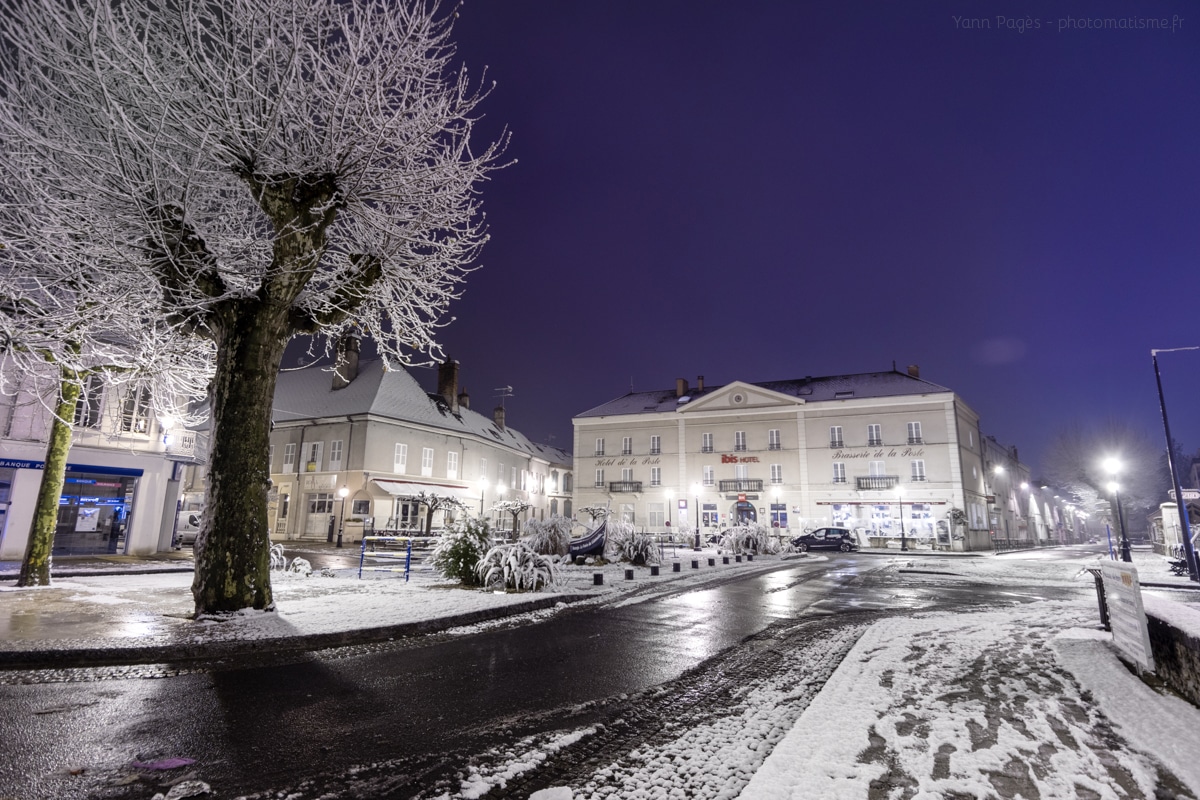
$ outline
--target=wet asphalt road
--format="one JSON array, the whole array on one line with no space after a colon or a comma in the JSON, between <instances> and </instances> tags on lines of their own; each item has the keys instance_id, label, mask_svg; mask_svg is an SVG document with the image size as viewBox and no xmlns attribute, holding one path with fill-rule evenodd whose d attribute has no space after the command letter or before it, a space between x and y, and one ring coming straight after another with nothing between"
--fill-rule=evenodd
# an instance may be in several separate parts
<instances>
[{"instance_id":1,"label":"wet asphalt road","mask_svg":"<svg viewBox=\"0 0 1200 800\"><path fill-rule=\"evenodd\" d=\"M778 621L810 616L967 606L1050 596L1054 590L994 593L987 587L957 584L943 586L879 573L885 562L876 557L834 553L828 560L795 560L772 572L637 602L568 610L545 622L352 654L322 653L294 663L216 668L171 677L89 680L31 685L0 685L0 704L7 718L0 726L0 797L41 798L142 796L98 789L132 759L179 756L197 759L198 774L223 798L293 784L302 776L344 770L354 765L486 746L506 726L516 735L555 710L647 689L675 678ZM70 769L87 768L84 776L69 776Z\"/></svg>"}]
</instances>

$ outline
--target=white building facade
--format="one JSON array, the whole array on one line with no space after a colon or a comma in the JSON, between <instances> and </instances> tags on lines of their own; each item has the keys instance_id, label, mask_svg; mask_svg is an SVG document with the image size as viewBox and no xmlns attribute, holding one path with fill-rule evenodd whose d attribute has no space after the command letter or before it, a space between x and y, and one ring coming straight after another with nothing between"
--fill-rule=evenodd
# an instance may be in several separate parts
<instances>
[{"instance_id":1,"label":"white building facade","mask_svg":"<svg viewBox=\"0 0 1200 800\"><path fill-rule=\"evenodd\" d=\"M183 468L195 460L195 436L157 418L150 406L148 391L135 386L106 387L93 380L77 404L52 556L108 554L144 555L171 548ZM0 397L0 559L18 560L24 557L42 474L52 416L46 400L58 388L29 378L21 385L9 385Z\"/></svg>"},{"instance_id":2,"label":"white building facade","mask_svg":"<svg viewBox=\"0 0 1200 800\"><path fill-rule=\"evenodd\" d=\"M571 516L571 456L561 449L539 444L506 426L503 407L487 417L469 409L469 396L458 387L458 364L450 360L439 367L439 392L427 394L404 369L385 370L380 361L364 362L360 371L354 353L337 376L319 368L281 373L275 395L274 422L270 448L272 483L268 512L273 540L328 540L339 535L354 542L366 531L419 531L443 526L459 513L488 516L495 525L507 531L515 523L511 514L492 510L499 500L521 500L531 506L521 519L544 519L554 515ZM418 497L456 497L464 509L432 509Z\"/></svg>"},{"instance_id":3,"label":"white building facade","mask_svg":"<svg viewBox=\"0 0 1200 800\"><path fill-rule=\"evenodd\" d=\"M951 390L920 379L915 366L906 373L894 371L760 383L733 382L722 386L689 388L681 378L673 390L631 393L573 418L577 506L608 504L614 515L650 532L664 532L685 522L708 533L748 520L798 533L822 525L842 525L857 530L864 544L898 546L902 537L908 545L960 550L991 549L979 416Z\"/></svg>"}]
</instances>

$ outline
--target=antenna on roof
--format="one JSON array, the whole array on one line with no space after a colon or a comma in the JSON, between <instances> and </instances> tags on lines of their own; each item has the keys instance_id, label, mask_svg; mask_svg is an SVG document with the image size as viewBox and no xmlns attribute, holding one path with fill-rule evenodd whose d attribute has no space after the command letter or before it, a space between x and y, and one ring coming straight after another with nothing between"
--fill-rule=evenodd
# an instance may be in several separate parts
<instances>
[{"instance_id":1,"label":"antenna on roof","mask_svg":"<svg viewBox=\"0 0 1200 800\"><path fill-rule=\"evenodd\" d=\"M504 399L513 396L513 386L507 386L505 387L500 387L493 390L498 393L496 396L500 401L500 407L504 408Z\"/></svg>"}]
</instances>

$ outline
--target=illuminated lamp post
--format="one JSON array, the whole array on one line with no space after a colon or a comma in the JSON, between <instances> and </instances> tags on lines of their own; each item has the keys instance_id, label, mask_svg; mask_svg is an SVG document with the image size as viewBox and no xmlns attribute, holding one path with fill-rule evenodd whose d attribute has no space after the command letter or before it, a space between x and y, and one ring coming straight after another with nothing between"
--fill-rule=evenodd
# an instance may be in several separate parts
<instances>
[{"instance_id":1,"label":"illuminated lamp post","mask_svg":"<svg viewBox=\"0 0 1200 800\"><path fill-rule=\"evenodd\" d=\"M673 496L673 491L670 489L666 489L664 493L666 500L667 513L666 516L666 526L668 529L668 533L671 526L671 507Z\"/></svg>"},{"instance_id":2,"label":"illuminated lamp post","mask_svg":"<svg viewBox=\"0 0 1200 800\"><path fill-rule=\"evenodd\" d=\"M696 525L694 541L694 550L698 552L701 548L700 523L700 495L702 490L702 486L698 481L692 484L692 491L696 501Z\"/></svg>"},{"instance_id":3,"label":"illuminated lamp post","mask_svg":"<svg viewBox=\"0 0 1200 800\"><path fill-rule=\"evenodd\" d=\"M345 503L347 497L349 493L348 487L344 485L337 491L341 501L341 512L339 515L339 523L337 535L336 548L343 548L343 534L345 517L344 513Z\"/></svg>"},{"instance_id":4,"label":"illuminated lamp post","mask_svg":"<svg viewBox=\"0 0 1200 800\"><path fill-rule=\"evenodd\" d=\"M1122 465L1118 459L1110 457L1103 462L1103 466L1113 479L1108 485L1109 491L1113 493L1116 501L1118 517L1121 560L1127 563L1131 563L1131 552L1123 516L1123 511L1118 484L1115 479L1121 470Z\"/></svg>"},{"instance_id":5,"label":"illuminated lamp post","mask_svg":"<svg viewBox=\"0 0 1200 800\"><path fill-rule=\"evenodd\" d=\"M1178 467L1173 450L1173 442L1170 431L1157 355L1161 352L1174 352L1200 349L1200 347L1181 347L1183 348L1160 349L1151 351L1167 447L1166 451L1179 520L1184 556L1191 581L1200 581L1200 559L1197 555L1192 539L1190 522L1178 474Z\"/></svg>"},{"instance_id":6,"label":"illuminated lamp post","mask_svg":"<svg viewBox=\"0 0 1200 800\"><path fill-rule=\"evenodd\" d=\"M894 488L898 500L901 530L901 551L907 551L906 531L903 513L903 499L904 489L902 485L898 485Z\"/></svg>"}]
</instances>

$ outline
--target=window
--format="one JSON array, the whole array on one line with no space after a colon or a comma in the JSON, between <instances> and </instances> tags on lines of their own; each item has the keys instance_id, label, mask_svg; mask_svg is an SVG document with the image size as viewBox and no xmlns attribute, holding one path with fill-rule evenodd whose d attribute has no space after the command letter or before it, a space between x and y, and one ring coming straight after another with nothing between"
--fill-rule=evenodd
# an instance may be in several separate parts
<instances>
[{"instance_id":1,"label":"window","mask_svg":"<svg viewBox=\"0 0 1200 800\"><path fill-rule=\"evenodd\" d=\"M713 453L713 433L702 433L702 441L701 452L706 453Z\"/></svg>"},{"instance_id":2,"label":"window","mask_svg":"<svg viewBox=\"0 0 1200 800\"><path fill-rule=\"evenodd\" d=\"M768 432L768 444L769 450L781 450L781 444L780 429L770 429Z\"/></svg>"},{"instance_id":3,"label":"window","mask_svg":"<svg viewBox=\"0 0 1200 800\"><path fill-rule=\"evenodd\" d=\"M573 474L568 473L563 476L563 494L569 494L573 492ZM569 512L564 505L564 515L569 515Z\"/></svg>"},{"instance_id":4,"label":"window","mask_svg":"<svg viewBox=\"0 0 1200 800\"><path fill-rule=\"evenodd\" d=\"M869 475L872 477L883 477L885 474L886 465L884 461L871 461L869 465Z\"/></svg>"},{"instance_id":5,"label":"window","mask_svg":"<svg viewBox=\"0 0 1200 800\"><path fill-rule=\"evenodd\" d=\"M146 387L138 389L131 389L127 395L122 408L121 425L121 432L127 432L148 433L149 421L150 393Z\"/></svg>"},{"instance_id":6,"label":"window","mask_svg":"<svg viewBox=\"0 0 1200 800\"><path fill-rule=\"evenodd\" d=\"M622 455L632 455L632 437L623 437L622 442Z\"/></svg>"},{"instance_id":7,"label":"window","mask_svg":"<svg viewBox=\"0 0 1200 800\"><path fill-rule=\"evenodd\" d=\"M782 484L783 481L782 476L782 464L770 464L771 484Z\"/></svg>"},{"instance_id":8,"label":"window","mask_svg":"<svg viewBox=\"0 0 1200 800\"><path fill-rule=\"evenodd\" d=\"M351 504L351 515L355 517L366 517L370 515L371 511L371 500L353 500Z\"/></svg>"},{"instance_id":9,"label":"window","mask_svg":"<svg viewBox=\"0 0 1200 800\"><path fill-rule=\"evenodd\" d=\"M502 484L504 480L505 474L505 470L504 465L501 461L499 464L498 462L497 480L498 484Z\"/></svg>"},{"instance_id":10,"label":"window","mask_svg":"<svg viewBox=\"0 0 1200 800\"><path fill-rule=\"evenodd\" d=\"M421 471L421 476L432 476L434 451L433 448L426 447L422 448Z\"/></svg>"},{"instance_id":11,"label":"window","mask_svg":"<svg viewBox=\"0 0 1200 800\"><path fill-rule=\"evenodd\" d=\"M839 448L844 447L843 431L841 426L830 426L830 448Z\"/></svg>"},{"instance_id":12,"label":"window","mask_svg":"<svg viewBox=\"0 0 1200 800\"><path fill-rule=\"evenodd\" d=\"M714 472L714 468L711 466L703 466L703 485L711 487L715 484Z\"/></svg>"},{"instance_id":13,"label":"window","mask_svg":"<svg viewBox=\"0 0 1200 800\"><path fill-rule=\"evenodd\" d=\"M908 444L923 444L921 422L908 422Z\"/></svg>"},{"instance_id":14,"label":"window","mask_svg":"<svg viewBox=\"0 0 1200 800\"><path fill-rule=\"evenodd\" d=\"M915 482L922 482L926 480L925 467L925 463L923 459L911 460L911 479Z\"/></svg>"},{"instance_id":15,"label":"window","mask_svg":"<svg viewBox=\"0 0 1200 800\"><path fill-rule=\"evenodd\" d=\"M268 450L268 473L271 473L274 462L274 455L275 445L269 445Z\"/></svg>"},{"instance_id":16,"label":"window","mask_svg":"<svg viewBox=\"0 0 1200 800\"><path fill-rule=\"evenodd\" d=\"M85 428L99 428L101 423L101 413L103 394L103 385L101 376L93 374L89 376L77 401L73 422L75 426Z\"/></svg>"},{"instance_id":17,"label":"window","mask_svg":"<svg viewBox=\"0 0 1200 800\"><path fill-rule=\"evenodd\" d=\"M321 471L321 460L323 449L323 442L314 442L306 445L304 463L305 470L309 472Z\"/></svg>"},{"instance_id":18,"label":"window","mask_svg":"<svg viewBox=\"0 0 1200 800\"><path fill-rule=\"evenodd\" d=\"M520 472L520 482L519 486L521 491L527 491L529 487L528 481L529 479L529 474L527 470L522 469Z\"/></svg>"},{"instance_id":19,"label":"window","mask_svg":"<svg viewBox=\"0 0 1200 800\"><path fill-rule=\"evenodd\" d=\"M401 443L395 444L394 459L394 473L405 473L407 465L407 444Z\"/></svg>"},{"instance_id":20,"label":"window","mask_svg":"<svg viewBox=\"0 0 1200 800\"><path fill-rule=\"evenodd\" d=\"M633 475L633 468L622 468L621 473L621 480L624 482L631 482L634 480Z\"/></svg>"},{"instance_id":21,"label":"window","mask_svg":"<svg viewBox=\"0 0 1200 800\"><path fill-rule=\"evenodd\" d=\"M740 480L748 480L748 465L742 464L738 464L734 466L735 479Z\"/></svg>"},{"instance_id":22,"label":"window","mask_svg":"<svg viewBox=\"0 0 1200 800\"><path fill-rule=\"evenodd\" d=\"M882 446L883 442L881 434L881 425L877 424L868 424L868 446L873 447L877 447Z\"/></svg>"},{"instance_id":23,"label":"window","mask_svg":"<svg viewBox=\"0 0 1200 800\"><path fill-rule=\"evenodd\" d=\"M447 455L446 477L450 479L458 479L459 452L448 452Z\"/></svg>"},{"instance_id":24,"label":"window","mask_svg":"<svg viewBox=\"0 0 1200 800\"><path fill-rule=\"evenodd\" d=\"M558 513L558 499L551 499L550 506L550 512L551 516L556 516Z\"/></svg>"},{"instance_id":25,"label":"window","mask_svg":"<svg viewBox=\"0 0 1200 800\"><path fill-rule=\"evenodd\" d=\"M281 470L284 474L291 472L295 469L296 443L287 443L284 447L283 465Z\"/></svg>"},{"instance_id":26,"label":"window","mask_svg":"<svg viewBox=\"0 0 1200 800\"><path fill-rule=\"evenodd\" d=\"M650 454L653 455L657 455L661 453L661 437L657 435L651 435Z\"/></svg>"},{"instance_id":27,"label":"window","mask_svg":"<svg viewBox=\"0 0 1200 800\"><path fill-rule=\"evenodd\" d=\"M661 467L651 467L651 473L650 486L661 486Z\"/></svg>"},{"instance_id":28,"label":"window","mask_svg":"<svg viewBox=\"0 0 1200 800\"><path fill-rule=\"evenodd\" d=\"M620 508L620 515L621 521L632 525L635 521L634 505L630 504L622 504Z\"/></svg>"},{"instance_id":29,"label":"window","mask_svg":"<svg viewBox=\"0 0 1200 800\"><path fill-rule=\"evenodd\" d=\"M846 479L845 464L840 462L836 462L832 464L833 470L832 479L833 483L845 483Z\"/></svg>"},{"instance_id":30,"label":"window","mask_svg":"<svg viewBox=\"0 0 1200 800\"><path fill-rule=\"evenodd\" d=\"M648 523L650 527L665 527L665 503L652 502L647 504L648 518Z\"/></svg>"},{"instance_id":31,"label":"window","mask_svg":"<svg viewBox=\"0 0 1200 800\"><path fill-rule=\"evenodd\" d=\"M734 447L735 451L744 451L747 449L745 431L735 431L735 442Z\"/></svg>"},{"instance_id":32,"label":"window","mask_svg":"<svg viewBox=\"0 0 1200 800\"><path fill-rule=\"evenodd\" d=\"M605 456L605 447L604 438L598 438L595 441L594 456Z\"/></svg>"},{"instance_id":33,"label":"window","mask_svg":"<svg viewBox=\"0 0 1200 800\"><path fill-rule=\"evenodd\" d=\"M595 469L595 482L594 484L595 488L603 488L605 484L604 477L604 469Z\"/></svg>"},{"instance_id":34,"label":"window","mask_svg":"<svg viewBox=\"0 0 1200 800\"><path fill-rule=\"evenodd\" d=\"M341 471L342 467L342 460L343 444L342 440L332 440L329 459L329 471Z\"/></svg>"},{"instance_id":35,"label":"window","mask_svg":"<svg viewBox=\"0 0 1200 800\"><path fill-rule=\"evenodd\" d=\"M279 496L279 515L280 519L285 519L288 515L290 504L290 492L281 492Z\"/></svg>"},{"instance_id":36,"label":"window","mask_svg":"<svg viewBox=\"0 0 1200 800\"><path fill-rule=\"evenodd\" d=\"M334 495L331 493L318 493L309 495L309 514L329 514L333 513L334 501Z\"/></svg>"},{"instance_id":37,"label":"window","mask_svg":"<svg viewBox=\"0 0 1200 800\"><path fill-rule=\"evenodd\" d=\"M481 458L479 464L479 470L478 477L481 479L487 479L487 458Z\"/></svg>"},{"instance_id":38,"label":"window","mask_svg":"<svg viewBox=\"0 0 1200 800\"><path fill-rule=\"evenodd\" d=\"M517 473L518 469L515 465L510 468L510 486L515 486L517 482Z\"/></svg>"}]
</instances>

